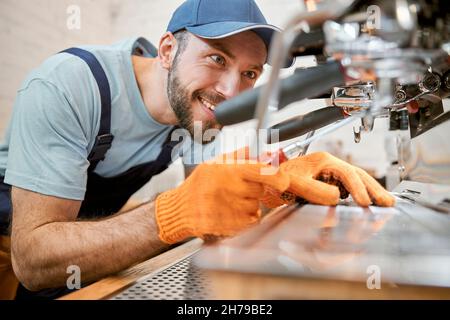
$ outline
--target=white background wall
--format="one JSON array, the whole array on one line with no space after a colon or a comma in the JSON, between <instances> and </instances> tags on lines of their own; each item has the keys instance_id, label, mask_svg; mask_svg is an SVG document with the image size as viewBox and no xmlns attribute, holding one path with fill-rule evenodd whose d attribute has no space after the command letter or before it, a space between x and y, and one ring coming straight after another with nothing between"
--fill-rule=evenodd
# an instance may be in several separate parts
<instances>
[{"instance_id":1,"label":"white background wall","mask_svg":"<svg viewBox=\"0 0 450 320\"><path fill-rule=\"evenodd\" d=\"M157 45L159 38L164 32L172 12L183 0L31 0L0 0L0 41L2 48L0 52L0 139L1 139L11 114L15 93L21 82L29 71L40 64L46 57L68 47L81 44L107 44L126 37L138 35L144 36ZM361 144L355 145L352 141L351 128L347 128L319 143L314 144L310 150L326 149L340 139L344 144L344 153L351 153L355 162L369 168L375 169L379 175L383 174L385 166L383 140L384 124L377 124L375 134L364 136ZM285 20L297 10L300 10L299 0L256 0L269 22L282 27ZM68 14L66 9L71 5L77 5L81 10L81 30L68 30L67 25ZM300 102L291 107L289 113L302 113L306 110L323 105L323 102Z\"/></svg>"},{"instance_id":2,"label":"white background wall","mask_svg":"<svg viewBox=\"0 0 450 320\"><path fill-rule=\"evenodd\" d=\"M2 48L0 52L0 137L2 137L9 118L17 89L28 72L37 66L47 57L63 49L79 43L109 43L113 37L111 31L112 16L109 7L112 2L108 0L75 0L0 0L0 43ZM66 11L70 4L78 4L82 10L82 30L68 30L66 25L67 15Z\"/></svg>"}]
</instances>

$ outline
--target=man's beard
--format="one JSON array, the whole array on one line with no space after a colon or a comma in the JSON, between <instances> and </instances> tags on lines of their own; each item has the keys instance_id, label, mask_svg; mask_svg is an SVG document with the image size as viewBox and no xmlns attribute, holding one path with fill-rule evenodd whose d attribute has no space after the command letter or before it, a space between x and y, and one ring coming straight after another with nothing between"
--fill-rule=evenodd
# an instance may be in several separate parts
<instances>
[{"instance_id":1,"label":"man's beard","mask_svg":"<svg viewBox=\"0 0 450 320\"><path fill-rule=\"evenodd\" d=\"M198 90L193 93L191 98L189 97L189 93L187 89L181 85L177 71L177 59L175 59L172 70L169 70L168 77L167 91L169 102L178 120L178 125L183 128L189 131L190 135L194 138L194 122L191 102L199 101L197 97L201 96L207 98L208 100L216 105L225 100L223 97L205 92L201 90ZM215 128L219 129L221 128L215 120L208 120L206 121L202 121L202 137L204 132L209 129ZM214 139L204 141L203 137L201 142L205 144L210 142Z\"/></svg>"}]
</instances>

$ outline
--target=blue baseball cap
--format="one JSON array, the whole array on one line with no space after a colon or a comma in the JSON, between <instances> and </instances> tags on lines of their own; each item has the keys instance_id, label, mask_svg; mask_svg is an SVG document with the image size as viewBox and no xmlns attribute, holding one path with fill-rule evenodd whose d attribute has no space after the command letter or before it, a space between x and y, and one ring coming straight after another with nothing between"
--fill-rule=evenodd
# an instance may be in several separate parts
<instances>
[{"instance_id":1,"label":"blue baseball cap","mask_svg":"<svg viewBox=\"0 0 450 320\"><path fill-rule=\"evenodd\" d=\"M280 32L281 30L275 26L268 24L256 3L252 0L187 0L175 11L169 23L167 30L172 33L183 30L186 30L199 37L209 39L218 39L228 37L245 31L252 30L263 40L268 51L274 32ZM290 67L295 60L291 59L287 62L285 67Z\"/></svg>"}]
</instances>

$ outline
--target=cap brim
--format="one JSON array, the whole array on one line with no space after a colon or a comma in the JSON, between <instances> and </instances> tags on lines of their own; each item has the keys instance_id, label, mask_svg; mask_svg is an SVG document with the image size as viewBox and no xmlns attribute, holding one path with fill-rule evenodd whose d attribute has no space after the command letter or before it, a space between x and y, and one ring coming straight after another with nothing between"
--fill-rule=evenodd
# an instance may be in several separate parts
<instances>
[{"instance_id":1,"label":"cap brim","mask_svg":"<svg viewBox=\"0 0 450 320\"><path fill-rule=\"evenodd\" d=\"M223 22L218 22L196 26L192 26L186 27L186 30L190 32L199 37L207 39L219 39L231 36L246 31L253 31L257 33L261 38L264 42L267 48L269 49L274 32L281 32L281 30L275 26L267 24L260 24L240 22L228 21ZM295 58L291 58L285 63L284 68L290 67L295 63Z\"/></svg>"}]
</instances>

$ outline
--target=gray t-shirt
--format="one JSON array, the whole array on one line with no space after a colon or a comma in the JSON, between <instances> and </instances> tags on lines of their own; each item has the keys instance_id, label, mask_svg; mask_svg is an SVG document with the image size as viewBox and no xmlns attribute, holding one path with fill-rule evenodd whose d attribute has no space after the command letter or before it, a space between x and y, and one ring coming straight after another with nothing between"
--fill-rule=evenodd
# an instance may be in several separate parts
<instances>
[{"instance_id":1,"label":"gray t-shirt","mask_svg":"<svg viewBox=\"0 0 450 320\"><path fill-rule=\"evenodd\" d=\"M101 110L100 96L97 84L87 64L81 58L65 53L52 56L36 69L31 72L18 91L11 121L6 133L5 140L0 146L0 176L5 176L5 183L42 194L83 201L85 195L89 163L87 158L92 148L99 129ZM134 38L109 46L79 46L94 54L104 69L110 84L112 101L111 132L115 137L114 141L104 160L98 164L95 173L105 177L111 177L124 172L133 167L156 159L172 127L161 124L153 119L144 105L135 77L132 65L131 56L138 53L147 56L154 56L157 50L144 38Z\"/></svg>"}]
</instances>

